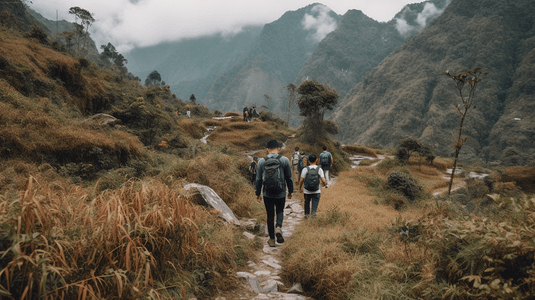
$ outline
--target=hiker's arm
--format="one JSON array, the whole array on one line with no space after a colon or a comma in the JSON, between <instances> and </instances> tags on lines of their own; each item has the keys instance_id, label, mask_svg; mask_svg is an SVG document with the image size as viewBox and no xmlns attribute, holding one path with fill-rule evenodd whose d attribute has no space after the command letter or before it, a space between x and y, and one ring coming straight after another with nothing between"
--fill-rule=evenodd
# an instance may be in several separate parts
<instances>
[{"instance_id":1,"label":"hiker's arm","mask_svg":"<svg viewBox=\"0 0 535 300\"><path fill-rule=\"evenodd\" d=\"M289 160L288 161L288 165L285 164L284 171L285 174L284 174L286 182L288 189L288 194L289 194L288 198L291 199L291 195L294 191L293 190L294 183L293 185L293 177L291 164Z\"/></svg>"},{"instance_id":2,"label":"hiker's arm","mask_svg":"<svg viewBox=\"0 0 535 300\"><path fill-rule=\"evenodd\" d=\"M263 183L262 177L264 165L263 166L263 161L259 161L258 163L257 170L255 185L255 193L257 197L257 200L260 200L261 198L262 183Z\"/></svg>"},{"instance_id":3,"label":"hiker's arm","mask_svg":"<svg viewBox=\"0 0 535 300\"><path fill-rule=\"evenodd\" d=\"M303 192L303 188L304 180L300 175L299 180L299 187L298 192L301 193Z\"/></svg>"},{"instance_id":4,"label":"hiker's arm","mask_svg":"<svg viewBox=\"0 0 535 300\"><path fill-rule=\"evenodd\" d=\"M329 167L331 167L333 163L333 159L332 154L330 158L330 163Z\"/></svg>"},{"instance_id":5,"label":"hiker's arm","mask_svg":"<svg viewBox=\"0 0 535 300\"><path fill-rule=\"evenodd\" d=\"M324 177L320 177L320 178L322 182L324 187L328 186L327 185L327 183Z\"/></svg>"}]
</instances>

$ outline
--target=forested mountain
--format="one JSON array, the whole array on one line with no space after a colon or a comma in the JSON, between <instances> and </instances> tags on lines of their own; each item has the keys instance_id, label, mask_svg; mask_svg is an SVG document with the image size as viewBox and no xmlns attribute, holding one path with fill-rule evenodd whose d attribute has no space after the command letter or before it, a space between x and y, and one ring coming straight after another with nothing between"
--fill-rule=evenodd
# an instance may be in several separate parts
<instances>
[{"instance_id":1,"label":"forested mountain","mask_svg":"<svg viewBox=\"0 0 535 300\"><path fill-rule=\"evenodd\" d=\"M214 81L223 73L239 62L242 57L248 54L258 37L262 28L261 26L251 26L245 28L238 34L231 36L215 35L159 44L154 46L142 48L135 48L124 55L128 60L128 69L143 80L155 69L161 74L162 79L168 84L176 95L183 99L189 99L190 94L195 94L196 98L200 99L204 98Z\"/></svg>"},{"instance_id":2,"label":"forested mountain","mask_svg":"<svg viewBox=\"0 0 535 300\"><path fill-rule=\"evenodd\" d=\"M366 76L361 82L348 92L333 119L340 127L339 138L346 143L376 144L393 147L400 139L411 136L432 144L435 152L441 155L450 155L453 151L454 134L458 131L460 116L455 108L459 100L456 87L451 79L438 74L447 70L453 74L463 69L470 69L483 66L489 73L478 86L476 110L468 116L464 131L468 139L461 152L461 160L474 162L478 157L488 162L511 164L523 164L534 159L535 147L535 104L534 100L535 82L534 78L535 46L535 2L529 0L509 1L484 0L472 1L453 0L444 13L413 38L397 49Z\"/></svg>"},{"instance_id":3,"label":"forested mountain","mask_svg":"<svg viewBox=\"0 0 535 300\"><path fill-rule=\"evenodd\" d=\"M316 3L295 11L286 12L281 18L264 26L257 42L244 59L214 82L205 100L206 104L211 108L222 110L238 110L247 104L266 105L273 110L280 102L280 98L286 95L284 87L291 83L306 60L320 41L326 34L335 29L340 17L326 6ZM271 100L263 96L268 95Z\"/></svg>"},{"instance_id":4,"label":"forested mountain","mask_svg":"<svg viewBox=\"0 0 535 300\"><path fill-rule=\"evenodd\" d=\"M405 6L391 21L384 23L371 19L359 10L349 10L342 18L336 30L323 39L301 69L294 81L294 85L298 85L305 79L312 79L335 88L341 98L370 71L375 67L397 47L423 29L428 22L439 16L450 1L444 0L434 0Z\"/></svg>"}]
</instances>

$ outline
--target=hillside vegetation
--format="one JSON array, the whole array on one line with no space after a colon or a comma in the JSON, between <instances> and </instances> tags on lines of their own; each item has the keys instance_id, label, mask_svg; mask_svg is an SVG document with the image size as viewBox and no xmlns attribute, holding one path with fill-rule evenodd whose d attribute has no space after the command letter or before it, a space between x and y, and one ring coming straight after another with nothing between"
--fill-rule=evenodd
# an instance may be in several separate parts
<instances>
[{"instance_id":1,"label":"hillside vegetation","mask_svg":"<svg viewBox=\"0 0 535 300\"><path fill-rule=\"evenodd\" d=\"M392 148L399 139L411 136L433 145L434 152L443 156L450 156L453 152L453 138L458 122L456 87L451 81L439 74L448 70L453 73L482 66L489 74L481 83L476 94L476 109L467 119L468 123L464 132L469 139L461 151L460 159L467 163L479 159L484 163L511 165L526 164L534 160L535 146L533 115L534 98L533 66L533 41L535 30L533 17L535 10L534 1L479 1L471 3L453 0L441 16L429 24L427 28L398 48L352 89L344 99L333 119L340 127L340 139L346 143L376 144Z\"/></svg>"}]
</instances>

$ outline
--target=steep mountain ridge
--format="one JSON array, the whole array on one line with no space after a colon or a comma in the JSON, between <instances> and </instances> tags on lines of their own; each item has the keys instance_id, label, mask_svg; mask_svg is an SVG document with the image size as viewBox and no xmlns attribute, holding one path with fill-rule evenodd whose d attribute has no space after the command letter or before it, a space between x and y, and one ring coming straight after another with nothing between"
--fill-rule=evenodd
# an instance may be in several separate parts
<instances>
[{"instance_id":1,"label":"steep mountain ridge","mask_svg":"<svg viewBox=\"0 0 535 300\"><path fill-rule=\"evenodd\" d=\"M474 2L454 0L441 15L424 30L395 51L365 77L344 99L333 119L340 127L340 138L346 143L377 144L392 147L403 137L413 136L431 144L438 154L448 156L453 152L453 136L459 125L459 116L454 106L457 102L456 88L449 78L437 74L447 70L454 73L462 69L471 69L477 66L485 67L490 74L484 78L477 90L477 109L468 117L464 132L469 139L461 152L461 159L472 162L478 158L499 163L511 163L504 151L508 143L517 155L516 162L525 163L532 159L535 148L533 141L533 120L526 116L533 113L533 80L526 80L531 74L528 66L532 65L534 3L530 1L503 2L490 0ZM522 112L524 123L514 123L513 112ZM522 124L522 128L515 131L503 131L506 125L512 126ZM519 103L526 103L521 108Z\"/></svg>"}]
</instances>

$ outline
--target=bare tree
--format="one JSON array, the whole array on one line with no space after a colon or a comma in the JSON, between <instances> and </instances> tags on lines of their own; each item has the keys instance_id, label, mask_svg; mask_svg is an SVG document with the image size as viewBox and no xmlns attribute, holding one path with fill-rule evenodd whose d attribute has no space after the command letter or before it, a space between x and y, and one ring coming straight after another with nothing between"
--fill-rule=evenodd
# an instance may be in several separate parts
<instances>
[{"instance_id":1,"label":"bare tree","mask_svg":"<svg viewBox=\"0 0 535 300\"><path fill-rule=\"evenodd\" d=\"M461 116L459 130L457 139L454 144L455 152L455 157L448 191L448 195L450 195L454 176L460 150L466 141L468 137L462 137L463 124L466 117L475 107L475 91L478 84L481 81L482 77L488 75L488 72L482 75L482 71L485 68L477 67L472 70L462 70L458 75L453 75L448 71L439 74L441 75L445 75L451 78L455 82L461 102L456 107ZM467 87L468 94L466 95L462 92L466 90L465 87Z\"/></svg>"},{"instance_id":2,"label":"bare tree","mask_svg":"<svg viewBox=\"0 0 535 300\"><path fill-rule=\"evenodd\" d=\"M297 104L296 98L296 94L297 88L294 84L290 83L284 88L288 90L288 105L286 111L286 122L289 127L290 121L290 117L292 108Z\"/></svg>"}]
</instances>

